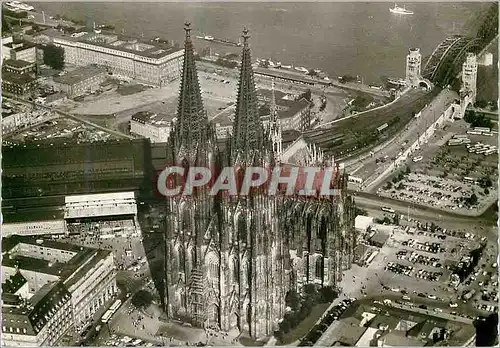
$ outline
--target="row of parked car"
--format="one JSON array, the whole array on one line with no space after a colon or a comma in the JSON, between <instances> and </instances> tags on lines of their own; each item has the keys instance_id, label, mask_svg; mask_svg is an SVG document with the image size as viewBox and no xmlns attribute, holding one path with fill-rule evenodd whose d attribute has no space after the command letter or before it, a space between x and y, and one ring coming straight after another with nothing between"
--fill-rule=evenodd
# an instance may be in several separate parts
<instances>
[{"instance_id":1,"label":"row of parked car","mask_svg":"<svg viewBox=\"0 0 500 348\"><path fill-rule=\"evenodd\" d=\"M408 254L409 250L400 250L402 251L398 251L397 256L398 259L407 260L413 263L414 263L440 268L442 267L442 264L438 262L440 261L438 258L432 257L427 256L413 252L409 255Z\"/></svg>"},{"instance_id":2,"label":"row of parked car","mask_svg":"<svg viewBox=\"0 0 500 348\"><path fill-rule=\"evenodd\" d=\"M344 300L332 308L329 311L326 315L324 315L320 323L314 326L305 337L302 338L298 346L313 346L316 342L330 326L333 322L339 318L345 311L356 299L354 298Z\"/></svg>"}]
</instances>

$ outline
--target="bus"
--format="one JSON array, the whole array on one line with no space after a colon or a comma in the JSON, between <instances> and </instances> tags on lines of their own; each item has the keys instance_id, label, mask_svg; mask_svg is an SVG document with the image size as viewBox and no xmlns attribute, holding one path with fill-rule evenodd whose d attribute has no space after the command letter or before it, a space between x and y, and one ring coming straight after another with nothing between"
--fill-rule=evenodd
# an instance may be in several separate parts
<instances>
[{"instance_id":1,"label":"bus","mask_svg":"<svg viewBox=\"0 0 500 348\"><path fill-rule=\"evenodd\" d=\"M464 177L463 180L464 182L469 183L475 184L476 182L476 180L470 177Z\"/></svg>"},{"instance_id":2,"label":"bus","mask_svg":"<svg viewBox=\"0 0 500 348\"><path fill-rule=\"evenodd\" d=\"M474 129L474 131L487 132L491 132L491 128L483 127L474 127L473 131Z\"/></svg>"},{"instance_id":3,"label":"bus","mask_svg":"<svg viewBox=\"0 0 500 348\"><path fill-rule=\"evenodd\" d=\"M484 154L486 156L496 153L498 151L495 149L491 149L487 150Z\"/></svg>"},{"instance_id":4,"label":"bus","mask_svg":"<svg viewBox=\"0 0 500 348\"><path fill-rule=\"evenodd\" d=\"M113 314L113 311L111 310L107 310L109 311L106 311L104 315L103 315L101 319L102 323L107 323L111 318Z\"/></svg>"},{"instance_id":5,"label":"bus","mask_svg":"<svg viewBox=\"0 0 500 348\"><path fill-rule=\"evenodd\" d=\"M395 213L394 209L386 207L382 207L381 209L382 211L394 214Z\"/></svg>"},{"instance_id":6,"label":"bus","mask_svg":"<svg viewBox=\"0 0 500 348\"><path fill-rule=\"evenodd\" d=\"M120 306L122 302L119 298L118 300L116 300L110 308L113 312L114 313Z\"/></svg>"},{"instance_id":7,"label":"bus","mask_svg":"<svg viewBox=\"0 0 500 348\"><path fill-rule=\"evenodd\" d=\"M353 176L349 175L348 177L348 181L353 183L362 184L363 180L360 178Z\"/></svg>"}]
</instances>

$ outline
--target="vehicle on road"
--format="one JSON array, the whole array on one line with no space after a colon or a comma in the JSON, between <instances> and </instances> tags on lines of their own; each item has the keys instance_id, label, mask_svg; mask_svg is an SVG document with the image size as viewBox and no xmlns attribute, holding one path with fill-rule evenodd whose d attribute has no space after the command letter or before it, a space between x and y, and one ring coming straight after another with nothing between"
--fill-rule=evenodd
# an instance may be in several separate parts
<instances>
[{"instance_id":1,"label":"vehicle on road","mask_svg":"<svg viewBox=\"0 0 500 348\"><path fill-rule=\"evenodd\" d=\"M412 299L410 297L405 295L405 296L402 297L402 299L408 301Z\"/></svg>"},{"instance_id":2,"label":"vehicle on road","mask_svg":"<svg viewBox=\"0 0 500 348\"><path fill-rule=\"evenodd\" d=\"M457 303L451 303L448 305L452 308L454 308L458 307L458 304Z\"/></svg>"},{"instance_id":3,"label":"vehicle on road","mask_svg":"<svg viewBox=\"0 0 500 348\"><path fill-rule=\"evenodd\" d=\"M386 207L382 207L381 210L385 212L394 213L395 213L395 210L391 208Z\"/></svg>"},{"instance_id":4,"label":"vehicle on road","mask_svg":"<svg viewBox=\"0 0 500 348\"><path fill-rule=\"evenodd\" d=\"M413 158L413 162L416 162L414 163L421 161L423 158L423 156L418 156Z\"/></svg>"}]
</instances>

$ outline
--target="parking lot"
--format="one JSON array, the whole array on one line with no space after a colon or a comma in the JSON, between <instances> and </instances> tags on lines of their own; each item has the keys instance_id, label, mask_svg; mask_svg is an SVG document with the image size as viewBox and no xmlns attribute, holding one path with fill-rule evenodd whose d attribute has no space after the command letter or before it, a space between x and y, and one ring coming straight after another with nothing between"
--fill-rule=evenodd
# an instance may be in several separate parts
<instances>
[{"instance_id":1,"label":"parking lot","mask_svg":"<svg viewBox=\"0 0 500 348\"><path fill-rule=\"evenodd\" d=\"M418 223L414 221L408 226L395 229L391 236L368 267L372 270L364 281L363 292L371 297L388 298L408 305L417 306L423 305L437 311L474 317L484 311L481 306L494 305L494 300L496 295L494 286L499 284L493 264L495 252L497 248L493 238L486 237L484 231L474 233L467 232L467 228L460 230L442 229L435 225ZM473 271L478 274L474 281L467 280L457 286L452 285L450 276L460 261L472 251L490 240L480 260L478 268ZM472 298L464 302L462 298L463 294L472 289L483 289L487 291L477 291Z\"/></svg>"},{"instance_id":2,"label":"parking lot","mask_svg":"<svg viewBox=\"0 0 500 348\"><path fill-rule=\"evenodd\" d=\"M420 161L409 160L406 167L397 172L393 177L377 190L380 195L404 201L417 203L463 214L478 215L490 206L497 198L497 186L494 178L498 177L498 163L497 156L493 155L488 156L468 152L466 145L452 146L445 145L447 141L456 134L465 134L467 127L464 121L458 121L436 132L434 143L424 147L419 155ZM497 145L496 138L478 135L467 135L473 144L480 142L484 144Z\"/></svg>"}]
</instances>

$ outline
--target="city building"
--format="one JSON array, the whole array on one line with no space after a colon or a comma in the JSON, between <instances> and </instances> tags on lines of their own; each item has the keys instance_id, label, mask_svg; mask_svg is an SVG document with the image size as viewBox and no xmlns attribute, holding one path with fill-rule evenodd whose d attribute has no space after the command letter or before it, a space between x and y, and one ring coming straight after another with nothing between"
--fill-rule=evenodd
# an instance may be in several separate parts
<instances>
[{"instance_id":1,"label":"city building","mask_svg":"<svg viewBox=\"0 0 500 348\"><path fill-rule=\"evenodd\" d=\"M35 64L37 59L37 53L36 44L23 40L17 40L6 40L6 43L2 42L2 57L5 59L20 60Z\"/></svg>"},{"instance_id":2,"label":"city building","mask_svg":"<svg viewBox=\"0 0 500 348\"><path fill-rule=\"evenodd\" d=\"M219 200L203 193L186 199L182 196L166 198L167 213L165 258L169 261L155 284L167 284L165 289L159 289L163 307L169 317L187 320L196 326L217 327L224 331L237 330L254 338L271 335L276 329L279 321L285 314L285 296L290 289L299 290L306 284L321 286L336 286L341 279L342 271L351 266L355 240L353 199L347 195L347 176L331 158L321 162L311 162L306 165L331 167L334 174L332 185L341 189L342 195L334 198L328 197L315 200L306 200L293 196L274 197L251 191L248 197L221 196ZM248 29L243 31L242 58L237 98L231 135L226 142L229 146L222 150L218 148L213 125L208 119L203 104L195 63L190 24L186 23L185 51L177 117L169 138L167 163L181 163L185 166L216 165L216 172L223 167L275 166L275 138L263 126L259 113L250 52ZM276 120L276 111L273 107L271 120ZM272 121L268 129L276 128Z\"/></svg>"},{"instance_id":3,"label":"city building","mask_svg":"<svg viewBox=\"0 0 500 348\"><path fill-rule=\"evenodd\" d=\"M71 98L94 92L98 89L101 83L106 79L107 75L105 69L95 65L88 65L90 66L81 67L59 76L53 78L56 90L66 93Z\"/></svg>"},{"instance_id":4,"label":"city building","mask_svg":"<svg viewBox=\"0 0 500 348\"><path fill-rule=\"evenodd\" d=\"M100 218L114 216L130 216L135 217L137 214L137 206L134 192L117 192L115 193L110 193L83 195L66 196L65 199L64 218L67 220L71 219Z\"/></svg>"},{"instance_id":5,"label":"city building","mask_svg":"<svg viewBox=\"0 0 500 348\"><path fill-rule=\"evenodd\" d=\"M91 32L80 32L69 35L63 34L56 30L47 30L43 34L50 38L53 44L64 48L65 59L66 63L84 66L91 64L97 64L103 66L112 74L136 80L141 83L157 86L165 85L179 77L183 54L183 50L154 42L143 41L139 39L111 33L105 33L98 30Z\"/></svg>"},{"instance_id":6,"label":"city building","mask_svg":"<svg viewBox=\"0 0 500 348\"><path fill-rule=\"evenodd\" d=\"M13 235L23 236L42 235L48 235L65 234L65 225L63 219L53 219L55 220L33 221L6 223L4 222L2 225L2 236L7 237Z\"/></svg>"},{"instance_id":7,"label":"city building","mask_svg":"<svg viewBox=\"0 0 500 348\"><path fill-rule=\"evenodd\" d=\"M10 336L10 345L18 345L23 346L29 342L32 346L49 345L54 345L71 326L76 333L80 332L91 323L94 314L111 301L117 292L114 258L111 251L88 248L32 237L13 236L8 238L3 238L2 283L19 273L25 278L28 284L28 302L27 307L21 306L15 310L4 305L2 309L3 325L3 342L5 342L5 333L20 334ZM27 316L27 322L7 319L10 314L16 316L23 315Z\"/></svg>"},{"instance_id":8,"label":"city building","mask_svg":"<svg viewBox=\"0 0 500 348\"><path fill-rule=\"evenodd\" d=\"M462 67L462 79L461 94L469 94L471 102L473 103L475 102L477 87L477 75L478 65L476 55L473 53L468 53Z\"/></svg>"},{"instance_id":9,"label":"city building","mask_svg":"<svg viewBox=\"0 0 500 348\"><path fill-rule=\"evenodd\" d=\"M130 122L130 133L150 139L154 143L160 142L163 143L167 142L169 134L170 134L172 117L168 115L154 113L146 111L142 111L133 115Z\"/></svg>"},{"instance_id":10,"label":"city building","mask_svg":"<svg viewBox=\"0 0 500 348\"><path fill-rule=\"evenodd\" d=\"M280 91L275 91L275 106L277 110L281 125L283 131L294 130L303 131L309 129L311 124L311 103L304 98L297 99L296 101L295 96L286 94ZM256 91L260 106L264 106L268 107L271 101L272 91L264 89L260 89ZM269 114L265 111L264 114L261 113L263 125L267 126L269 119Z\"/></svg>"},{"instance_id":11,"label":"city building","mask_svg":"<svg viewBox=\"0 0 500 348\"><path fill-rule=\"evenodd\" d=\"M2 298L2 346L13 347L19 346L24 347L55 346L62 337L69 332L72 327L73 310L71 304L71 295L63 283L59 281L52 281L44 284L39 291L28 299L13 293L7 287L3 287ZM15 276L22 277L21 272L17 272Z\"/></svg>"},{"instance_id":12,"label":"city building","mask_svg":"<svg viewBox=\"0 0 500 348\"><path fill-rule=\"evenodd\" d=\"M407 56L406 61L406 80L407 86L418 87L419 83L421 79L421 61L422 57L419 48L411 48Z\"/></svg>"},{"instance_id":13,"label":"city building","mask_svg":"<svg viewBox=\"0 0 500 348\"><path fill-rule=\"evenodd\" d=\"M6 92L14 94L20 96L24 96L29 94L33 92L36 86L36 79L26 74L20 75L10 72L4 72L2 75L2 90Z\"/></svg>"},{"instance_id":14,"label":"city building","mask_svg":"<svg viewBox=\"0 0 500 348\"><path fill-rule=\"evenodd\" d=\"M26 74L34 74L36 71L36 64L21 60L6 59L3 63L3 67L4 71L21 75Z\"/></svg>"}]
</instances>

